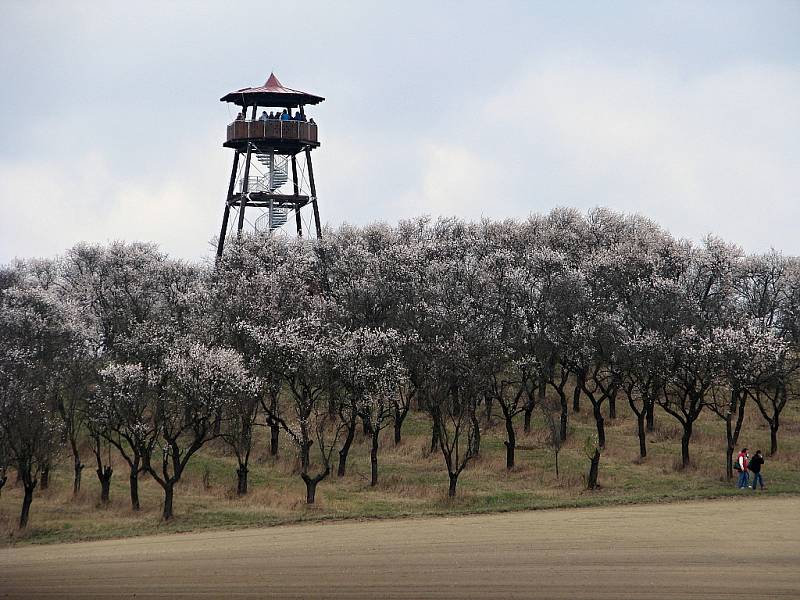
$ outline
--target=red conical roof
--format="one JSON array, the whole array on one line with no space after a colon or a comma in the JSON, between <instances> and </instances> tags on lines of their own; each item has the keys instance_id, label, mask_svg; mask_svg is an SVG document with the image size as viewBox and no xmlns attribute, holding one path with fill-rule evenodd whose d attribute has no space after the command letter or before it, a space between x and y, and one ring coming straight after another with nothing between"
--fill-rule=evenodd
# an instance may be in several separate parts
<instances>
[{"instance_id":1,"label":"red conical roof","mask_svg":"<svg viewBox=\"0 0 800 600\"><path fill-rule=\"evenodd\" d=\"M263 87L264 90L279 93L296 92L296 90L291 90L284 87L272 72Z\"/></svg>"},{"instance_id":2,"label":"red conical roof","mask_svg":"<svg viewBox=\"0 0 800 600\"><path fill-rule=\"evenodd\" d=\"M244 88L228 94L220 99L224 102L231 102L241 106L268 106L293 107L308 104L312 105L322 102L324 98L305 92L283 86L272 72L264 85L259 87Z\"/></svg>"}]
</instances>

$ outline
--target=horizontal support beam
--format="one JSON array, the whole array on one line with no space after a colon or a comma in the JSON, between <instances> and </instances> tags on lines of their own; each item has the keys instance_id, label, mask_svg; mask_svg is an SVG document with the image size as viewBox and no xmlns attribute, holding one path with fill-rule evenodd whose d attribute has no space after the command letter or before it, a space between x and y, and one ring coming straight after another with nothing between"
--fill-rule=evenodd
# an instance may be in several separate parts
<instances>
[{"instance_id":1,"label":"horizontal support beam","mask_svg":"<svg viewBox=\"0 0 800 600\"><path fill-rule=\"evenodd\" d=\"M245 205L249 207L269 207L270 201L277 207L303 208L310 200L309 196L301 195L272 194L263 192L251 192L247 194L250 197L245 200ZM233 195L227 203L231 206L238 206L242 199L242 194L238 193Z\"/></svg>"},{"instance_id":2,"label":"horizontal support beam","mask_svg":"<svg viewBox=\"0 0 800 600\"><path fill-rule=\"evenodd\" d=\"M224 147L238 150L243 153L246 152L248 143L254 146L257 152L262 153L269 153L272 149L277 154L286 156L290 156L298 154L308 149L312 150L319 147L319 143L302 142L298 141L254 140L237 140L224 143Z\"/></svg>"}]
</instances>

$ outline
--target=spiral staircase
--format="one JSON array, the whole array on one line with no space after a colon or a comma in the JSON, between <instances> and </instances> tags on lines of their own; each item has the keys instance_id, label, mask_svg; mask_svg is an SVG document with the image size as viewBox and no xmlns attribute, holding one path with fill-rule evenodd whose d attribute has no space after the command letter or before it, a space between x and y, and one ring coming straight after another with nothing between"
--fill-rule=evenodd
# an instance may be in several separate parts
<instances>
[{"instance_id":1,"label":"spiral staircase","mask_svg":"<svg viewBox=\"0 0 800 600\"><path fill-rule=\"evenodd\" d=\"M265 175L260 177L252 178L249 186L249 190L273 193L288 182L288 158L258 151L255 155L257 159L265 168ZM254 224L257 231L273 231L286 223L288 219L289 208L284 206L274 206L257 218Z\"/></svg>"}]
</instances>

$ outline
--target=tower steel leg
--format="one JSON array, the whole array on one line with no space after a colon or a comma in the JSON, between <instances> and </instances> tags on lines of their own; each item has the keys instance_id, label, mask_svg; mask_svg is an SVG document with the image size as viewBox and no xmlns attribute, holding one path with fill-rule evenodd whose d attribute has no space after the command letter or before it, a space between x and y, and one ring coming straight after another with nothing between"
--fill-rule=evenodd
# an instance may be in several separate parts
<instances>
[{"instance_id":1,"label":"tower steel leg","mask_svg":"<svg viewBox=\"0 0 800 600\"><path fill-rule=\"evenodd\" d=\"M242 188L242 194L240 202L239 209L237 232L237 237L241 237L242 232L244 225L244 218L245 206L247 199L247 194L249 187L249 173L251 161L252 144L248 143L247 148L246 162L245 166L244 177Z\"/></svg>"},{"instance_id":2,"label":"tower steel leg","mask_svg":"<svg viewBox=\"0 0 800 600\"><path fill-rule=\"evenodd\" d=\"M311 160L310 150L307 146L305 150L309 179L310 188L315 225L317 238L321 238L321 227L315 184L312 161Z\"/></svg>"},{"instance_id":3,"label":"tower steel leg","mask_svg":"<svg viewBox=\"0 0 800 600\"><path fill-rule=\"evenodd\" d=\"M230 211L230 203L233 193L238 166L240 152L236 151L234 154L233 164L229 184L225 205L221 230L218 242L216 258L222 257L227 230Z\"/></svg>"},{"instance_id":4,"label":"tower steel leg","mask_svg":"<svg viewBox=\"0 0 800 600\"><path fill-rule=\"evenodd\" d=\"M297 198L299 195L299 188L297 170L296 155L292 154L291 159L294 195L296 199L295 207L296 224L298 235L298 237L302 237L302 225L299 200Z\"/></svg>"}]
</instances>

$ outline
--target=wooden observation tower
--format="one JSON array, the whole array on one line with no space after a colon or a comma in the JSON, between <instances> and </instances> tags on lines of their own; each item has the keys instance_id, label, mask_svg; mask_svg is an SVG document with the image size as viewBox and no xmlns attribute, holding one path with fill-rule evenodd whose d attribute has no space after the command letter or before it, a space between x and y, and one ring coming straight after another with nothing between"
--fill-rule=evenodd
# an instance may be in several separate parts
<instances>
[{"instance_id":1,"label":"wooden observation tower","mask_svg":"<svg viewBox=\"0 0 800 600\"><path fill-rule=\"evenodd\" d=\"M305 107L323 102L323 97L284 87L272 73L263 86L237 90L224 96L220 100L241 107L235 121L228 125L225 146L235 150L216 256L221 256L227 236L235 232L239 237L246 226L255 230L272 232L282 227L293 214L298 237L303 235L303 208L311 204L316 237L322 236L311 155L311 151L319 146L316 122L306 115Z\"/></svg>"}]
</instances>

